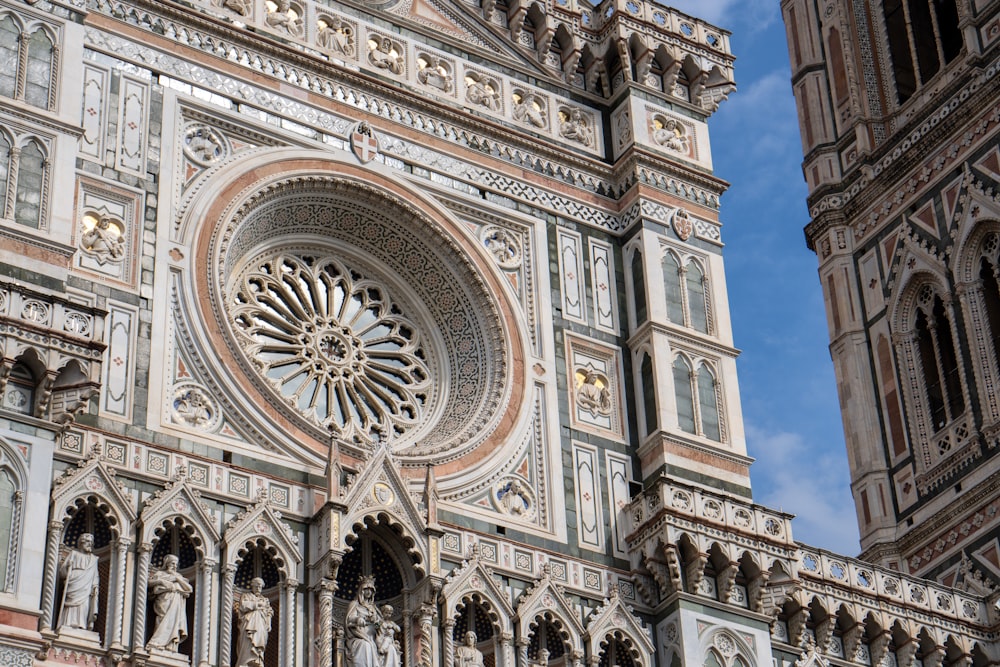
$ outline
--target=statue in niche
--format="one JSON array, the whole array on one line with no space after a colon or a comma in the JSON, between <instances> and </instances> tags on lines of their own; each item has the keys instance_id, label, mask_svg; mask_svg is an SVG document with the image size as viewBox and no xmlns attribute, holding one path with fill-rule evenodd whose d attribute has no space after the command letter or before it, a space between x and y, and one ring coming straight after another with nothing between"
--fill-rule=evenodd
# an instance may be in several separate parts
<instances>
[{"instance_id":1,"label":"statue in niche","mask_svg":"<svg viewBox=\"0 0 1000 667\"><path fill-rule=\"evenodd\" d=\"M427 65L418 72L417 76L420 83L434 87L446 92L450 92L452 88L453 80L450 69L445 61L439 58L430 57Z\"/></svg>"},{"instance_id":2,"label":"statue in niche","mask_svg":"<svg viewBox=\"0 0 1000 667\"><path fill-rule=\"evenodd\" d=\"M592 129L588 125L580 109L572 108L560 124L559 130L561 135L565 138L582 144L585 146L592 146L594 142L594 134Z\"/></svg>"},{"instance_id":3,"label":"statue in niche","mask_svg":"<svg viewBox=\"0 0 1000 667\"><path fill-rule=\"evenodd\" d=\"M256 577L250 581L250 590L241 594L234 606L239 619L238 634L236 667L264 667L264 657L272 622L273 610L268 599L261 594L265 583L262 578Z\"/></svg>"},{"instance_id":4,"label":"statue in niche","mask_svg":"<svg viewBox=\"0 0 1000 667\"><path fill-rule=\"evenodd\" d=\"M379 609L382 619L377 632L377 645L382 667L400 667L399 647L395 638L400 629L396 623L392 621L393 609L391 605L384 605Z\"/></svg>"},{"instance_id":5,"label":"statue in niche","mask_svg":"<svg viewBox=\"0 0 1000 667\"><path fill-rule=\"evenodd\" d=\"M337 16L331 16L318 32L317 41L320 47L352 58L355 52L354 41L354 30Z\"/></svg>"},{"instance_id":6,"label":"statue in niche","mask_svg":"<svg viewBox=\"0 0 1000 667\"><path fill-rule=\"evenodd\" d=\"M469 631L464 634L464 644L456 648L455 653L455 657L456 667L484 667L484 658L482 653L476 648L477 638L476 632Z\"/></svg>"},{"instance_id":7,"label":"statue in niche","mask_svg":"<svg viewBox=\"0 0 1000 667\"><path fill-rule=\"evenodd\" d=\"M399 652L395 642L395 634L400 628L382 613L387 610L391 616L392 608L384 605L382 612L376 607L374 577L362 576L356 597L349 605L345 618L347 653L348 662L351 667L399 667L400 661Z\"/></svg>"},{"instance_id":8,"label":"statue in niche","mask_svg":"<svg viewBox=\"0 0 1000 667\"><path fill-rule=\"evenodd\" d=\"M75 549L71 550L60 566L59 573L64 582L61 607L58 626L60 632L66 629L76 629L92 631L98 611L98 601L100 582L97 555L93 553L94 537L89 533L83 533L77 539Z\"/></svg>"},{"instance_id":9,"label":"statue in niche","mask_svg":"<svg viewBox=\"0 0 1000 667\"><path fill-rule=\"evenodd\" d=\"M470 103L484 107L491 111L500 111L500 104L499 85L491 80L484 81L480 79L474 79L469 84L466 93L466 98Z\"/></svg>"},{"instance_id":10,"label":"statue in niche","mask_svg":"<svg viewBox=\"0 0 1000 667\"><path fill-rule=\"evenodd\" d=\"M265 20L268 25L274 28L280 28L292 35L297 36L301 35L302 30L302 26L299 19L290 14L290 0L277 0L275 11L267 13Z\"/></svg>"},{"instance_id":11,"label":"statue in niche","mask_svg":"<svg viewBox=\"0 0 1000 667\"><path fill-rule=\"evenodd\" d=\"M517 516L527 514L530 504L530 500L527 493L524 489L521 481L515 478L511 480L501 487L497 493L498 500L501 508L509 514Z\"/></svg>"},{"instance_id":12,"label":"statue in niche","mask_svg":"<svg viewBox=\"0 0 1000 667\"><path fill-rule=\"evenodd\" d=\"M682 126L675 119L666 119L658 123L653 133L653 141L657 144L667 149L679 152L686 152L687 148Z\"/></svg>"},{"instance_id":13,"label":"statue in niche","mask_svg":"<svg viewBox=\"0 0 1000 667\"><path fill-rule=\"evenodd\" d=\"M606 416L610 415L612 410L611 396L607 386L607 381L599 374L592 370L587 370L583 381L577 388L576 400L579 407L595 415Z\"/></svg>"},{"instance_id":14,"label":"statue in niche","mask_svg":"<svg viewBox=\"0 0 1000 667\"><path fill-rule=\"evenodd\" d=\"M156 617L156 621L152 635L146 645L147 650L156 649L177 652L178 647L188 636L186 601L193 591L193 587L187 579L177 571L179 559L176 555L170 554L163 559L163 569L157 570L149 577L148 586L154 598L153 606Z\"/></svg>"},{"instance_id":15,"label":"statue in niche","mask_svg":"<svg viewBox=\"0 0 1000 667\"><path fill-rule=\"evenodd\" d=\"M250 16L252 11L252 0L224 0L223 7L244 17Z\"/></svg>"},{"instance_id":16,"label":"statue in niche","mask_svg":"<svg viewBox=\"0 0 1000 667\"><path fill-rule=\"evenodd\" d=\"M513 109L513 116L516 121L528 123L539 128L544 128L547 124L547 116L545 108L544 100L534 93L527 93L522 96L515 96L515 105Z\"/></svg>"},{"instance_id":17,"label":"statue in niche","mask_svg":"<svg viewBox=\"0 0 1000 667\"><path fill-rule=\"evenodd\" d=\"M84 232L81 238L81 247L87 253L93 256L102 264L106 262L118 262L123 259L125 252L125 242L121 227L117 224L112 224L113 220L108 216L101 215L97 218L92 227Z\"/></svg>"},{"instance_id":18,"label":"statue in niche","mask_svg":"<svg viewBox=\"0 0 1000 667\"><path fill-rule=\"evenodd\" d=\"M403 73L404 69L404 61L403 57L394 52L392 40L386 37L380 38L375 38L377 46L369 51L369 61L376 67L387 70L394 74L399 75Z\"/></svg>"}]
</instances>

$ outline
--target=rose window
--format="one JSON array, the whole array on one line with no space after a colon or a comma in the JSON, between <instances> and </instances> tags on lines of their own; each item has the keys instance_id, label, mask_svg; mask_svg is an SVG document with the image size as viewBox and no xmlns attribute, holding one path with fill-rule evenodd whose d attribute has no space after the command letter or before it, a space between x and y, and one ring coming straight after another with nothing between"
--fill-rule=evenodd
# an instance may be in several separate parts
<instances>
[{"instance_id":1,"label":"rose window","mask_svg":"<svg viewBox=\"0 0 1000 667\"><path fill-rule=\"evenodd\" d=\"M343 436L362 434L386 438L400 434L419 420L424 411L430 380L426 353L416 326L390 297L384 286L336 259L278 252L249 263L231 289L230 312L240 346L273 388L304 416Z\"/></svg>"}]
</instances>

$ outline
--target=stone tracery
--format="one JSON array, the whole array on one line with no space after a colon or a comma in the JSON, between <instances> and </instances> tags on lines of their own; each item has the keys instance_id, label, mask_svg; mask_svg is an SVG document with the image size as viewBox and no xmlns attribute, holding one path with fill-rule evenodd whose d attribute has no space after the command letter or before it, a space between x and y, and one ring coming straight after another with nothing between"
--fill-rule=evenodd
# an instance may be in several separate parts
<instances>
[{"instance_id":1,"label":"stone tracery","mask_svg":"<svg viewBox=\"0 0 1000 667\"><path fill-rule=\"evenodd\" d=\"M244 350L282 396L308 417L348 438L357 430L388 435L390 430L401 432L421 418L431 377L417 326L403 314L381 285L335 259L283 253L266 257L250 265L234 287L232 315Z\"/></svg>"}]
</instances>

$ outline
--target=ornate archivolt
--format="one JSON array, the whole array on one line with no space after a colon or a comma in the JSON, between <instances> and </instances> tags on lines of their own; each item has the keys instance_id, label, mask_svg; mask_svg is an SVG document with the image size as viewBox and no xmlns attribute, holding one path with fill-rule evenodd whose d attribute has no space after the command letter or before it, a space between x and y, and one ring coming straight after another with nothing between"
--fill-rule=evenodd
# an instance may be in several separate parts
<instances>
[{"instance_id":1,"label":"ornate archivolt","mask_svg":"<svg viewBox=\"0 0 1000 667\"><path fill-rule=\"evenodd\" d=\"M179 208L177 239L185 246L175 270L184 329L207 372L198 378L227 411L236 410L270 439L300 456L324 457L332 434L347 455L364 460L386 445L404 468L434 464L443 491L471 469L486 476L512 454L504 451L527 427L532 401L524 380L528 333L519 306L491 248L431 200L373 165L367 169L313 150L260 149L213 167L198 186L189 188Z\"/></svg>"},{"instance_id":2,"label":"ornate archivolt","mask_svg":"<svg viewBox=\"0 0 1000 667\"><path fill-rule=\"evenodd\" d=\"M627 640L634 663L639 667L650 667L655 653L655 647L650 639L649 632L635 616L631 608L624 603L616 587L611 589L611 595L588 617L585 637L587 654L591 656L599 656L602 650L601 645L609 636L619 632Z\"/></svg>"},{"instance_id":3,"label":"ornate archivolt","mask_svg":"<svg viewBox=\"0 0 1000 667\"><path fill-rule=\"evenodd\" d=\"M549 569L545 568L542 575L528 591L519 599L516 609L517 636L525 643L519 645L519 650L526 661L518 664L526 664L527 639L532 635L535 626L541 616L549 615L561 625L564 642L567 646L576 647L582 646L584 628L577 616L574 608L569 602L559 586L552 579Z\"/></svg>"}]
</instances>

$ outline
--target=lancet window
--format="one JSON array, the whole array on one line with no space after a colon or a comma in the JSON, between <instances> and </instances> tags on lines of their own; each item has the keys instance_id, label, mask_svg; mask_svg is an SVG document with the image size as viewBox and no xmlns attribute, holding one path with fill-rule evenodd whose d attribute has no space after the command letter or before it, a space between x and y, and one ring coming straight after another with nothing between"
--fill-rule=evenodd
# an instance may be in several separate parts
<instances>
[{"instance_id":1,"label":"lancet window","mask_svg":"<svg viewBox=\"0 0 1000 667\"><path fill-rule=\"evenodd\" d=\"M720 392L716 372L706 361L693 362L684 355L678 355L675 359L672 368L677 411L678 428L683 431L717 441L722 441L722 423L720 409Z\"/></svg>"},{"instance_id":2,"label":"lancet window","mask_svg":"<svg viewBox=\"0 0 1000 667\"><path fill-rule=\"evenodd\" d=\"M955 0L883 0L883 14L899 104L906 102L920 86L928 82L944 66L956 58L962 49L962 37L959 27L958 13Z\"/></svg>"},{"instance_id":3,"label":"lancet window","mask_svg":"<svg viewBox=\"0 0 1000 667\"><path fill-rule=\"evenodd\" d=\"M0 131L0 205L0 217L13 220L22 225L37 229L44 226L45 199L50 170L47 148L37 137L16 138Z\"/></svg>"},{"instance_id":4,"label":"lancet window","mask_svg":"<svg viewBox=\"0 0 1000 667\"><path fill-rule=\"evenodd\" d=\"M631 280L634 305L635 326L637 326L645 322L648 316L645 289L645 282L642 254L637 250L632 255L630 266Z\"/></svg>"},{"instance_id":5,"label":"lancet window","mask_svg":"<svg viewBox=\"0 0 1000 667\"><path fill-rule=\"evenodd\" d=\"M45 25L23 26L11 15L0 17L0 96L21 100L33 106L45 109L53 109L55 100L54 76L56 71L58 50L52 30Z\"/></svg>"},{"instance_id":6,"label":"lancet window","mask_svg":"<svg viewBox=\"0 0 1000 667\"><path fill-rule=\"evenodd\" d=\"M692 257L683 257L671 250L667 250L663 256L662 262L663 280L668 320L675 324L694 329L703 333L711 333L710 327L711 319L710 314L709 282L701 261Z\"/></svg>"},{"instance_id":7,"label":"lancet window","mask_svg":"<svg viewBox=\"0 0 1000 667\"><path fill-rule=\"evenodd\" d=\"M965 410L959 368L950 321L946 313L943 300L926 285L921 292L915 318L915 336L931 420L934 430L940 430Z\"/></svg>"}]
</instances>

